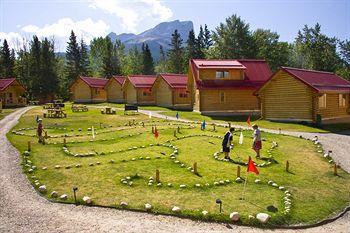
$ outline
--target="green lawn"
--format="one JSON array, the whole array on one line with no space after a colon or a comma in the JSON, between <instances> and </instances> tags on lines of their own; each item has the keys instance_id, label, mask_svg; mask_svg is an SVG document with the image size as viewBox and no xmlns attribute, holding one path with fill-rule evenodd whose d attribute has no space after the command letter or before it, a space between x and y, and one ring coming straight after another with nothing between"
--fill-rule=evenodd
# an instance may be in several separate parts
<instances>
[{"instance_id":1,"label":"green lawn","mask_svg":"<svg viewBox=\"0 0 350 233\"><path fill-rule=\"evenodd\" d=\"M222 161L223 156L219 153L215 159L214 154L221 149L221 138L227 129L218 126L215 133L210 126L206 131L201 131L198 124L186 124L151 118L141 114L124 116L122 111L118 111L116 115L102 115L98 109L91 108L87 113L72 113L67 105L68 118L64 119L44 119L44 126L48 128L47 146L38 144L35 136L35 115L41 115L43 110L39 107L33 109L24 115L13 129L17 134L9 133L8 138L19 151L24 152L27 148L27 141L33 142L27 165L23 159L23 169L35 187L44 184L48 190L45 196L49 199L52 191L68 195L68 201L54 200L73 203L72 186L78 186L78 199L80 203L85 195L90 196L95 205L108 206L119 208L120 201L128 202L128 209L145 210L144 205L149 202L152 206L152 212L172 214L171 207L176 206L181 207L181 213L175 214L196 219L223 221L229 221L229 214L235 210L241 214L240 224L251 225L259 225L256 220L249 220L247 215L254 215L260 212L267 212L272 218L267 225L288 225L314 223L340 212L345 206L349 205L350 195L350 175L339 168L339 176L334 176L332 166L318 151L323 150L307 140L281 135L263 133L263 158L255 161L259 166L260 176L249 174L244 201L241 200L244 183L235 182L238 163L245 163L254 153L251 149L251 131L243 131L244 137L243 145L238 144L239 131L234 137L234 149L231 157L235 163ZM149 176L154 178L157 168L160 172L161 187L157 186L155 181L149 186ZM289 198L285 190L291 193L291 206L289 212L285 212L284 198ZM156 125L159 133L158 139L152 136L151 125ZM223 203L223 212L221 215L215 201L219 197ZM286 188L282 190L267 184L269 180ZM63 134L67 134L67 151L63 149ZM98 135L93 140L90 129L93 125ZM242 165L241 178L247 178L246 167ZM290 161L290 173L284 171L286 160ZM198 166L198 176L191 171L196 161ZM278 212L269 212L266 208L271 205L277 208ZM273 140L278 143L278 147L271 149ZM261 180L260 185L253 182L257 178ZM203 210L210 212L205 216L201 215ZM173 134L180 126L180 133ZM55 169L55 165L60 165L60 169ZM32 172L32 166L37 166ZM76 168L77 163L82 167ZM179 186L186 185L185 189Z\"/></svg>"},{"instance_id":2,"label":"green lawn","mask_svg":"<svg viewBox=\"0 0 350 233\"><path fill-rule=\"evenodd\" d=\"M7 116L8 115L16 110L17 109L12 109L14 108L10 109L1 109L0 112L0 120Z\"/></svg>"}]
</instances>

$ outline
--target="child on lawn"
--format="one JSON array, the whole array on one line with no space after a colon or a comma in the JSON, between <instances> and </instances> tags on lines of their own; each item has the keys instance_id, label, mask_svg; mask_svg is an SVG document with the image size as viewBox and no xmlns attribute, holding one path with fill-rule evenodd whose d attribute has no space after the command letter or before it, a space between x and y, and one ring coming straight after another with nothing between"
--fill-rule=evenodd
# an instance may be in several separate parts
<instances>
[{"instance_id":1,"label":"child on lawn","mask_svg":"<svg viewBox=\"0 0 350 233\"><path fill-rule=\"evenodd\" d=\"M255 150L256 154L256 158L260 158L260 151L262 148L261 133L259 128L258 125L254 124L252 127L254 131L253 134L253 142L252 149Z\"/></svg>"},{"instance_id":2,"label":"child on lawn","mask_svg":"<svg viewBox=\"0 0 350 233\"><path fill-rule=\"evenodd\" d=\"M234 128L230 128L228 132L227 131L222 142L222 149L225 155L225 159L230 159L229 152L230 154L231 141L232 143L233 138L232 134L235 130Z\"/></svg>"}]
</instances>

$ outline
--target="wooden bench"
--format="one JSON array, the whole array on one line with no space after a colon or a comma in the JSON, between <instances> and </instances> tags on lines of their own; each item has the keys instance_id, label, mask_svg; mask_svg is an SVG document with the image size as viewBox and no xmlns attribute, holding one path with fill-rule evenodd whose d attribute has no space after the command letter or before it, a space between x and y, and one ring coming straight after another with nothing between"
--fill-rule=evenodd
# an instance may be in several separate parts
<instances>
[{"instance_id":1,"label":"wooden bench","mask_svg":"<svg viewBox=\"0 0 350 233\"><path fill-rule=\"evenodd\" d=\"M138 113L138 106L136 105L125 104L124 109L124 115L128 114L126 113L130 111L131 111L135 114L137 111Z\"/></svg>"}]
</instances>

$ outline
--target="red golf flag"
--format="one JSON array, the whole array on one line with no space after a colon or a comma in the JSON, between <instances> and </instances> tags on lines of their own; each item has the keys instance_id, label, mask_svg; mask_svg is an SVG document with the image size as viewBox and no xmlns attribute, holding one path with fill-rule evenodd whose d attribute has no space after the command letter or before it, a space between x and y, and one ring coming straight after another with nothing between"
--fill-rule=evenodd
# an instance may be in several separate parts
<instances>
[{"instance_id":1,"label":"red golf flag","mask_svg":"<svg viewBox=\"0 0 350 233\"><path fill-rule=\"evenodd\" d=\"M253 161L249 155L249 159L247 167L247 172L252 172L258 175L259 173L259 172Z\"/></svg>"},{"instance_id":2,"label":"red golf flag","mask_svg":"<svg viewBox=\"0 0 350 233\"><path fill-rule=\"evenodd\" d=\"M154 134L155 138L158 138L159 134L157 128L155 126Z\"/></svg>"},{"instance_id":3,"label":"red golf flag","mask_svg":"<svg viewBox=\"0 0 350 233\"><path fill-rule=\"evenodd\" d=\"M248 126L251 126L251 120L249 115L248 118L246 122L247 122Z\"/></svg>"}]
</instances>

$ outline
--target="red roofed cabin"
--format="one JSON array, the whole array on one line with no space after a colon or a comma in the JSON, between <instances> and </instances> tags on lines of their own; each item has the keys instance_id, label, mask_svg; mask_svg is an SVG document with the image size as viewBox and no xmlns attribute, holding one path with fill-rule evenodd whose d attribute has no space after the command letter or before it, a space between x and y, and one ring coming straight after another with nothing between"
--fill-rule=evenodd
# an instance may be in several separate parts
<instances>
[{"instance_id":1,"label":"red roofed cabin","mask_svg":"<svg viewBox=\"0 0 350 233\"><path fill-rule=\"evenodd\" d=\"M187 81L188 77L184 74L159 74L152 88L155 93L156 105L159 106L176 109L191 109L190 94L187 88Z\"/></svg>"},{"instance_id":2,"label":"red roofed cabin","mask_svg":"<svg viewBox=\"0 0 350 233\"><path fill-rule=\"evenodd\" d=\"M108 80L109 79L90 77L78 77L70 87L70 90L72 94L72 101L76 103L95 103L106 102L107 98L107 93L105 89L106 84Z\"/></svg>"},{"instance_id":3,"label":"red roofed cabin","mask_svg":"<svg viewBox=\"0 0 350 233\"><path fill-rule=\"evenodd\" d=\"M125 92L126 103L128 104L143 105L155 105L155 101L154 92L152 91L152 87L156 79L156 75L129 75L125 81L123 88Z\"/></svg>"},{"instance_id":4,"label":"red roofed cabin","mask_svg":"<svg viewBox=\"0 0 350 233\"><path fill-rule=\"evenodd\" d=\"M191 92L191 104L194 110L200 111L202 114L211 115L251 114L260 114L260 105L257 97L252 94L265 83L272 74L270 69L265 60L214 60L192 59L189 63L188 84L188 88Z\"/></svg>"},{"instance_id":5,"label":"red roofed cabin","mask_svg":"<svg viewBox=\"0 0 350 233\"><path fill-rule=\"evenodd\" d=\"M125 93L123 89L123 85L126 79L126 77L122 76L112 76L108 81L105 87L105 88L107 92L107 100L108 102L119 103L124 103L125 101Z\"/></svg>"},{"instance_id":6,"label":"red roofed cabin","mask_svg":"<svg viewBox=\"0 0 350 233\"><path fill-rule=\"evenodd\" d=\"M262 116L267 119L274 120L317 122L321 119L324 120L342 117L349 116L349 103L350 83L333 73L293 68L286 67L282 67L257 91L257 95L261 99L262 107Z\"/></svg>"},{"instance_id":7,"label":"red roofed cabin","mask_svg":"<svg viewBox=\"0 0 350 233\"><path fill-rule=\"evenodd\" d=\"M25 88L17 79L13 78L6 78L4 79L0 79L0 105L3 107L26 106L26 98L24 97L26 89Z\"/></svg>"}]
</instances>

